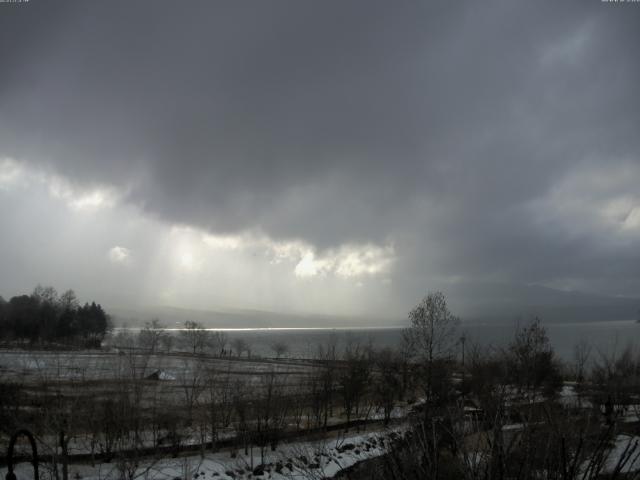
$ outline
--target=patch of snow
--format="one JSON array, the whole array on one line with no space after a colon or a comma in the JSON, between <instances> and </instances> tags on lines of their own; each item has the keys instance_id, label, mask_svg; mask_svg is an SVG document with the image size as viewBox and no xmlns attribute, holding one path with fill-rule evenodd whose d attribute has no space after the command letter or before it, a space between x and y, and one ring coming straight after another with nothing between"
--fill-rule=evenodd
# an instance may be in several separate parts
<instances>
[{"instance_id":1,"label":"patch of snow","mask_svg":"<svg viewBox=\"0 0 640 480\"><path fill-rule=\"evenodd\" d=\"M73 464L69 466L69 478L80 478L84 480L116 480L125 474L131 478L167 480L202 480L214 478L221 480L269 479L276 480L320 478L332 478L339 472L361 461L377 457L386 453L393 438L403 434L407 427L398 427L391 429L324 439L319 441L302 441L282 444L276 451L265 452L264 464L261 465L259 448L254 447L246 456L242 450L236 452L228 451L176 458L163 458L155 462L151 460L137 464L127 465L121 462L97 464L93 466L86 464ZM19 479L32 476L30 463L17 464L15 471ZM6 475L6 468L1 468L0 476Z\"/></svg>"},{"instance_id":2,"label":"patch of snow","mask_svg":"<svg viewBox=\"0 0 640 480\"><path fill-rule=\"evenodd\" d=\"M607 456L603 470L604 473L610 473L614 471L621 462L625 463L620 472L625 473L635 472L640 470L640 437L628 435L617 435L614 445Z\"/></svg>"}]
</instances>

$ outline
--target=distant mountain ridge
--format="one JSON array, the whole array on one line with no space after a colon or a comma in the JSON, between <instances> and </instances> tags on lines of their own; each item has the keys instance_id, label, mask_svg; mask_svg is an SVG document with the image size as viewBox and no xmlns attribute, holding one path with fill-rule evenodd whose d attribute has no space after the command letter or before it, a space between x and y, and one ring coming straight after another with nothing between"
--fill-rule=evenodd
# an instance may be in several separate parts
<instances>
[{"instance_id":1,"label":"distant mountain ridge","mask_svg":"<svg viewBox=\"0 0 640 480\"><path fill-rule=\"evenodd\" d=\"M512 321L519 318L525 320L537 316L545 323L564 323L629 320L637 320L640 307L640 298L618 297L574 291L565 291L537 285L508 285L495 283L491 284L476 285L473 289L461 285L451 289L451 295L457 297L464 291L465 293L462 309L465 313L464 317L470 320L475 319L486 321ZM491 298L498 300L487 300Z\"/></svg>"},{"instance_id":2,"label":"distant mountain ridge","mask_svg":"<svg viewBox=\"0 0 640 480\"><path fill-rule=\"evenodd\" d=\"M336 328L351 327L373 327L392 326L400 323L384 319L368 317L354 317L333 315L281 313L268 311L245 309L206 310L191 309L169 306L144 306L139 308L112 308L108 311L114 318L116 325L126 325L131 327L142 326L147 321L157 318L169 328L175 327L179 328L188 320L197 322L208 328L288 328L311 327Z\"/></svg>"},{"instance_id":3,"label":"distant mountain ridge","mask_svg":"<svg viewBox=\"0 0 640 480\"><path fill-rule=\"evenodd\" d=\"M572 291L564 291L542 286L489 283L477 284L459 283L442 290L446 294L451 311L467 322L511 323L517 320L527 320L538 316L544 323L566 323L604 321L637 320L640 309L640 298L617 297ZM108 308L108 313L112 315L116 324L137 327L154 318L158 318L165 326L179 328L186 320L196 321L209 328L295 328L306 327L329 328L397 327L408 326L407 314L402 312L395 318L365 317L277 312L251 309L222 309L202 310L168 306L151 305L134 308ZM408 305L406 312L413 306Z\"/></svg>"}]
</instances>

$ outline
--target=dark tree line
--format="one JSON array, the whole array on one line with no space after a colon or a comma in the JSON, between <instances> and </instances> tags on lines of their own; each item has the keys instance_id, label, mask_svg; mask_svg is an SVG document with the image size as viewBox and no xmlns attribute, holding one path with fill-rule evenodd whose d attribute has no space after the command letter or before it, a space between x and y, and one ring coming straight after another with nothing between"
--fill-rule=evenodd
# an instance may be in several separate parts
<instances>
[{"instance_id":1,"label":"dark tree line","mask_svg":"<svg viewBox=\"0 0 640 480\"><path fill-rule=\"evenodd\" d=\"M57 342L62 343L70 343L90 347L99 347L104 337L111 327L110 319L102 307L94 302L81 305L73 291L69 290L59 296L54 288L37 286L32 294L15 296L6 301L0 296L0 339L4 341L20 341L32 344Z\"/></svg>"}]
</instances>

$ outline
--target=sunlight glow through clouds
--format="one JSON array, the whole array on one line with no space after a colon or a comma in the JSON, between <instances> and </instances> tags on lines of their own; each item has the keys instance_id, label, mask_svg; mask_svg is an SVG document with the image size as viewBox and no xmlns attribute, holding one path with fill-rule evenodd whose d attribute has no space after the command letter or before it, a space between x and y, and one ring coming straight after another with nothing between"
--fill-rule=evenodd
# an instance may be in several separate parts
<instances>
[{"instance_id":1,"label":"sunlight glow through clouds","mask_svg":"<svg viewBox=\"0 0 640 480\"><path fill-rule=\"evenodd\" d=\"M105 184L81 185L39 167L34 167L10 158L0 158L0 192L37 200L51 200L49 214L55 213L67 225L63 232L58 232L60 245L64 248L77 242L91 254L97 251L110 267L106 274L114 286L114 297L125 298L134 291L148 301L211 308L219 303L250 304L256 308L279 309L283 298L289 298L295 308L323 311L330 304L327 313L360 311L354 306L363 290L389 284L388 277L396 257L393 245L346 243L330 249L320 250L311 243L300 239L274 239L258 230L249 230L238 233L213 234L197 227L171 224L147 217L144 211L123 202L124 191ZM370 284L367 279L379 278L380 283ZM251 295L245 292L250 285ZM329 295L333 302L325 302Z\"/></svg>"},{"instance_id":2,"label":"sunlight glow through clouds","mask_svg":"<svg viewBox=\"0 0 640 480\"><path fill-rule=\"evenodd\" d=\"M70 208L80 211L91 211L103 208L108 208L112 207L116 204L118 196L115 189L106 187L99 187L87 190L79 190L71 186L68 182L61 178L53 176L48 179L49 190L52 196L63 200Z\"/></svg>"},{"instance_id":3,"label":"sunlight glow through clouds","mask_svg":"<svg viewBox=\"0 0 640 480\"><path fill-rule=\"evenodd\" d=\"M197 272L201 270L205 264L204 246L200 240L201 238L193 228L181 226L171 226L169 233L169 252L170 260L174 267L179 271L185 273Z\"/></svg>"},{"instance_id":4,"label":"sunlight glow through clouds","mask_svg":"<svg viewBox=\"0 0 640 480\"><path fill-rule=\"evenodd\" d=\"M313 250L307 251L295 268L295 274L299 277L310 277L332 273L339 277L348 278L367 276L373 276L388 272L394 257L394 250L392 246L381 247L373 245L348 245L335 250L331 250L317 258Z\"/></svg>"},{"instance_id":5,"label":"sunlight glow through clouds","mask_svg":"<svg viewBox=\"0 0 640 480\"><path fill-rule=\"evenodd\" d=\"M308 251L300 260L295 267L295 275L302 278L313 277L319 275L325 276L330 268L330 262L325 259L316 259L314 254L312 251Z\"/></svg>"},{"instance_id":6,"label":"sunlight glow through clouds","mask_svg":"<svg viewBox=\"0 0 640 480\"><path fill-rule=\"evenodd\" d=\"M106 186L98 186L82 189L75 187L66 179L57 175L53 175L41 169L25 167L23 163L19 162L12 158L5 157L0 159L0 189L7 190L19 185L27 186L40 184L46 187L51 197L64 201L69 208L76 211L93 211L103 208L109 208L116 205L119 195L115 188Z\"/></svg>"},{"instance_id":7,"label":"sunlight glow through clouds","mask_svg":"<svg viewBox=\"0 0 640 480\"><path fill-rule=\"evenodd\" d=\"M64 178L13 160L2 159L0 163L1 194L11 199L25 199L16 203L25 218L42 213L47 217L47 228L52 228L50 244L58 248L45 260L53 262L70 251L79 252L93 264L101 263L106 268L100 276L102 284L94 289L111 287L109 301L124 304L142 299L149 304L161 303L205 309L223 305L250 305L255 309L278 310L285 303L300 311L349 314L360 314L359 298L371 291L387 292L388 275L395 259L394 247L371 244L349 244L326 250L319 250L312 244L299 239L273 239L258 231L247 231L236 234L212 234L196 227L174 225L146 216L144 211L121 201L124 197L118 190L103 186L93 187L74 184ZM70 283L75 276L86 275L84 262L78 262L66 270L68 276L59 281ZM37 273L26 277L35 284L39 279ZM41 201L47 202L47 209L41 208ZM27 271L40 272L32 267Z\"/></svg>"},{"instance_id":8,"label":"sunlight glow through clouds","mask_svg":"<svg viewBox=\"0 0 640 480\"><path fill-rule=\"evenodd\" d=\"M367 276L375 276L388 273L391 268L395 258L395 250L392 244L382 246L371 244L348 244L319 253L313 246L299 240L283 241L273 240L263 235L255 235L249 234L233 236L218 236L210 234L202 234L202 242L213 250L258 251L272 264L291 263L296 277L303 278L321 277L332 275L343 278L353 278Z\"/></svg>"},{"instance_id":9,"label":"sunlight glow through clouds","mask_svg":"<svg viewBox=\"0 0 640 480\"><path fill-rule=\"evenodd\" d=\"M206 270L221 255L238 255L243 258L250 258L254 267L264 269L278 265L286 266L296 278L304 279L332 277L347 279L386 274L390 269L395 258L393 245L355 244L346 244L329 250L319 251L312 245L300 240L274 240L259 232L246 232L238 234L211 234L194 227L172 225L169 229L169 249L167 253L170 264L179 272L192 274ZM74 185L65 178L42 170L24 168L22 164L10 158L2 158L0 162L0 187L11 188L21 182L45 187L51 197L61 200L74 212L93 212L118 206L121 193L112 187L102 185L89 188L81 188ZM124 246L114 246L108 252L109 261L114 264L129 264L132 252Z\"/></svg>"},{"instance_id":10,"label":"sunlight glow through clouds","mask_svg":"<svg viewBox=\"0 0 640 480\"><path fill-rule=\"evenodd\" d=\"M184 269L188 271L194 271L200 269L201 263L194 255L191 251L183 251L179 253L178 262L179 266Z\"/></svg>"},{"instance_id":11,"label":"sunlight glow through clouds","mask_svg":"<svg viewBox=\"0 0 640 480\"><path fill-rule=\"evenodd\" d=\"M127 264L130 262L131 252L128 248L120 246L115 246L108 251L108 257L111 263L118 264Z\"/></svg>"}]
</instances>

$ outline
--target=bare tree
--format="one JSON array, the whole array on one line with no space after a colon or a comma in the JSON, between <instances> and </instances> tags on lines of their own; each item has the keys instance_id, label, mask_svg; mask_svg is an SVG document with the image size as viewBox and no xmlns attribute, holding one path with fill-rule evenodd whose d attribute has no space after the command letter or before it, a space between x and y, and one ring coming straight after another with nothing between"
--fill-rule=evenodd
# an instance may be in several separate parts
<instances>
[{"instance_id":1,"label":"bare tree","mask_svg":"<svg viewBox=\"0 0 640 480\"><path fill-rule=\"evenodd\" d=\"M213 350L213 354L220 357L224 354L229 340L227 334L222 331L214 331L211 336L211 342Z\"/></svg>"},{"instance_id":2,"label":"bare tree","mask_svg":"<svg viewBox=\"0 0 640 480\"><path fill-rule=\"evenodd\" d=\"M399 399L404 400L409 390L413 385L413 368L412 361L415 355L415 348L414 341L409 328L402 331L402 338L396 353L396 366L399 378Z\"/></svg>"},{"instance_id":3,"label":"bare tree","mask_svg":"<svg viewBox=\"0 0 640 480\"><path fill-rule=\"evenodd\" d=\"M591 372L591 386L595 388L594 398L600 405L604 405L607 422L611 424L633 404L636 410L637 399L640 394L640 356L631 344L619 352L615 347L611 353L599 352L599 357L594 360Z\"/></svg>"},{"instance_id":4,"label":"bare tree","mask_svg":"<svg viewBox=\"0 0 640 480\"><path fill-rule=\"evenodd\" d=\"M58 301L60 306L63 310L77 308L79 304L78 298L73 290L69 289L60 296Z\"/></svg>"},{"instance_id":5,"label":"bare tree","mask_svg":"<svg viewBox=\"0 0 640 480\"><path fill-rule=\"evenodd\" d=\"M206 395L207 406L206 411L206 417L209 427L212 445L212 451L216 450L216 443L218 440L220 431L228 427L230 423L233 411L231 375L229 367L226 372L220 372L210 367L206 373L204 380L204 387Z\"/></svg>"},{"instance_id":6,"label":"bare tree","mask_svg":"<svg viewBox=\"0 0 640 480\"><path fill-rule=\"evenodd\" d=\"M376 404L383 411L384 425L388 425L396 401L399 396L401 382L398 373L397 363L398 363L397 355L390 349L385 349L377 353L375 362L376 374L374 385L375 397Z\"/></svg>"},{"instance_id":7,"label":"bare tree","mask_svg":"<svg viewBox=\"0 0 640 480\"><path fill-rule=\"evenodd\" d=\"M578 403L582 403L583 388L588 368L588 363L590 359L592 348L590 343L583 339L575 345L573 353L573 360L574 376L577 383L577 387Z\"/></svg>"},{"instance_id":8,"label":"bare tree","mask_svg":"<svg viewBox=\"0 0 640 480\"><path fill-rule=\"evenodd\" d=\"M283 356L287 354L289 350L289 346L286 343L282 342L276 342L271 345L271 347L272 351L276 354L276 358L279 359Z\"/></svg>"},{"instance_id":9,"label":"bare tree","mask_svg":"<svg viewBox=\"0 0 640 480\"><path fill-rule=\"evenodd\" d=\"M459 322L459 318L453 315L449 310L444 294L440 292L427 294L409 314L410 325L409 334L412 338L414 347L418 355L422 356L426 361L431 363L436 359L451 353L457 339L456 333Z\"/></svg>"},{"instance_id":10,"label":"bare tree","mask_svg":"<svg viewBox=\"0 0 640 480\"><path fill-rule=\"evenodd\" d=\"M542 388L546 389L546 393L552 393L560 386L561 382L560 368L550 344L546 331L539 319L535 319L524 326L518 326L513 340L508 347L506 354L507 365L509 369L509 381L518 388L523 395L530 397L534 396Z\"/></svg>"},{"instance_id":11,"label":"bare tree","mask_svg":"<svg viewBox=\"0 0 640 480\"><path fill-rule=\"evenodd\" d=\"M409 312L410 325L407 334L411 337L414 350L425 370L425 374L422 382L428 402L433 401L440 388L436 388L437 380L442 380L447 377L447 372L442 372L440 367L444 366L444 361L448 360L457 341L456 331L460 320L450 312L444 294L436 291L425 296L414 309Z\"/></svg>"},{"instance_id":12,"label":"bare tree","mask_svg":"<svg viewBox=\"0 0 640 480\"><path fill-rule=\"evenodd\" d=\"M337 353L338 339L335 335L331 335L326 343L318 346L316 360L319 364L312 376L310 386L310 392L312 403L312 411L317 426L321 426L327 427L329 418L333 413L333 400L337 379L338 351Z\"/></svg>"},{"instance_id":13,"label":"bare tree","mask_svg":"<svg viewBox=\"0 0 640 480\"><path fill-rule=\"evenodd\" d=\"M342 395L344 412L345 412L348 428L353 415L358 416L360 412L361 405L369 385L370 375L370 363L365 350L359 343L351 342L347 344L344 357L343 366L340 372L339 377L340 391Z\"/></svg>"},{"instance_id":14,"label":"bare tree","mask_svg":"<svg viewBox=\"0 0 640 480\"><path fill-rule=\"evenodd\" d=\"M159 347L164 343L163 338L169 335L165 330L166 326L159 321L160 320L156 318L151 321L146 321L144 327L140 332L138 336L138 342L142 348L148 349L151 354L155 354Z\"/></svg>"},{"instance_id":15,"label":"bare tree","mask_svg":"<svg viewBox=\"0 0 640 480\"><path fill-rule=\"evenodd\" d=\"M237 337L232 340L231 344L233 349L238 357L242 356L242 355L246 350L248 358L250 355L250 348L248 343L244 338Z\"/></svg>"},{"instance_id":16,"label":"bare tree","mask_svg":"<svg viewBox=\"0 0 640 480\"><path fill-rule=\"evenodd\" d=\"M204 389L205 383L206 371L204 367L204 363L199 359L193 361L185 359L178 378L183 393L184 405L186 410L187 420L187 425L192 425L194 416L194 410L196 409L200 395Z\"/></svg>"},{"instance_id":17,"label":"bare tree","mask_svg":"<svg viewBox=\"0 0 640 480\"><path fill-rule=\"evenodd\" d=\"M255 400L255 419L253 423L253 437L257 445L260 449L261 461L264 465L266 448L270 446L271 450L275 450L285 424L285 420L288 410L288 403L284 393L284 378L272 370L268 373L261 376L260 393Z\"/></svg>"},{"instance_id":18,"label":"bare tree","mask_svg":"<svg viewBox=\"0 0 640 480\"><path fill-rule=\"evenodd\" d=\"M235 430L239 439L242 443L245 455L248 455L250 443L250 419L252 403L247 394L247 387L242 381L236 380L232 386L232 402L235 410L234 423Z\"/></svg>"},{"instance_id":19,"label":"bare tree","mask_svg":"<svg viewBox=\"0 0 640 480\"><path fill-rule=\"evenodd\" d=\"M160 346L163 351L163 352L167 353L171 352L172 349L174 344L174 340L175 338L173 334L169 332L165 332L165 336L164 334L160 339Z\"/></svg>"},{"instance_id":20,"label":"bare tree","mask_svg":"<svg viewBox=\"0 0 640 480\"><path fill-rule=\"evenodd\" d=\"M182 330L180 330L180 335L182 342L182 344L194 354L203 353L207 345L209 338L209 333L200 323L193 321L186 321Z\"/></svg>"}]
</instances>

